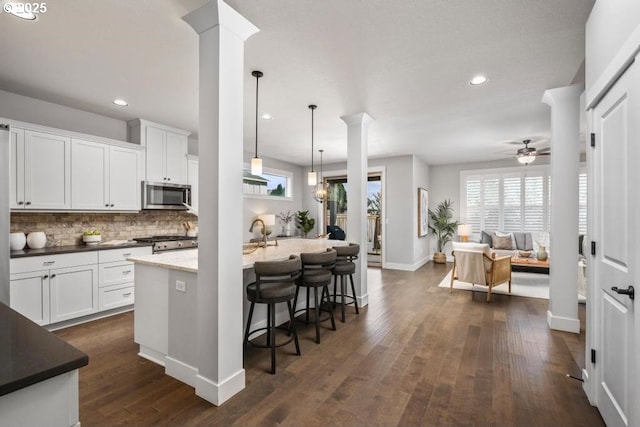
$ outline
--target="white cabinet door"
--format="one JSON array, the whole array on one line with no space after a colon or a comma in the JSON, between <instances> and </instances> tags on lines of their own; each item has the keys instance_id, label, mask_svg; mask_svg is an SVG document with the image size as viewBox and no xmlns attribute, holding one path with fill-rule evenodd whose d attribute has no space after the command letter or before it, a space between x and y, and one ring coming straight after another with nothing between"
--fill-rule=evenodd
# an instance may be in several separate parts
<instances>
[{"instance_id":1,"label":"white cabinet door","mask_svg":"<svg viewBox=\"0 0 640 427\"><path fill-rule=\"evenodd\" d=\"M46 270L11 275L10 284L10 307L39 325L46 325L50 323L49 302L49 272Z\"/></svg>"},{"instance_id":2,"label":"white cabinet door","mask_svg":"<svg viewBox=\"0 0 640 427\"><path fill-rule=\"evenodd\" d=\"M147 125L145 134L146 138L146 180L153 182L166 182L167 177L165 173L166 169L166 163L165 156L166 152L165 148L166 132L162 130Z\"/></svg>"},{"instance_id":3,"label":"white cabinet door","mask_svg":"<svg viewBox=\"0 0 640 427\"><path fill-rule=\"evenodd\" d=\"M188 158L188 179L187 183L191 186L191 205L197 212L199 207L198 198L198 182L199 164L199 160L196 158Z\"/></svg>"},{"instance_id":4,"label":"white cabinet door","mask_svg":"<svg viewBox=\"0 0 640 427\"><path fill-rule=\"evenodd\" d=\"M176 184L187 184L187 147L188 141L187 136L174 133L167 131L165 143L166 151L165 157L166 171L165 175L168 182Z\"/></svg>"},{"instance_id":5,"label":"white cabinet door","mask_svg":"<svg viewBox=\"0 0 640 427\"><path fill-rule=\"evenodd\" d=\"M141 208L141 175L139 171L139 159L140 151L116 146L110 147L109 175L110 189L110 209L115 210L132 210L139 211Z\"/></svg>"},{"instance_id":6,"label":"white cabinet door","mask_svg":"<svg viewBox=\"0 0 640 427\"><path fill-rule=\"evenodd\" d=\"M100 210L109 209L109 182L108 178L109 162L109 146L107 145L88 141L73 139L72 144L71 164L72 196L72 209Z\"/></svg>"},{"instance_id":7,"label":"white cabinet door","mask_svg":"<svg viewBox=\"0 0 640 427\"><path fill-rule=\"evenodd\" d=\"M25 167L24 179L25 197L25 208L30 209L71 209L70 196L71 189L70 178L71 173L70 162L71 157L70 148L70 138L53 134L32 131L26 130L25 135L24 151Z\"/></svg>"},{"instance_id":8,"label":"white cabinet door","mask_svg":"<svg viewBox=\"0 0 640 427\"><path fill-rule=\"evenodd\" d=\"M22 129L11 127L10 134L10 209L23 209L25 200L24 197L24 130Z\"/></svg>"},{"instance_id":9,"label":"white cabinet door","mask_svg":"<svg viewBox=\"0 0 640 427\"><path fill-rule=\"evenodd\" d=\"M82 266L50 270L50 313L51 323L58 322L94 313L98 311L98 283L97 264Z\"/></svg>"}]
</instances>

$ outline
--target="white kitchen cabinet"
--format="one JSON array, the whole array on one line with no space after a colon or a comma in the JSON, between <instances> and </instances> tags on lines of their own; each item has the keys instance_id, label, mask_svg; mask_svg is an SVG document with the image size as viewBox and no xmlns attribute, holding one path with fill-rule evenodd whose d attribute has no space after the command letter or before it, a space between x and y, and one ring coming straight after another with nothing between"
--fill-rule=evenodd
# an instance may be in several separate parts
<instances>
[{"instance_id":1,"label":"white kitchen cabinet","mask_svg":"<svg viewBox=\"0 0 640 427\"><path fill-rule=\"evenodd\" d=\"M10 306L15 310L39 325L45 325L49 323L50 316L49 311L49 273L47 269L43 271L36 271L11 275L10 284Z\"/></svg>"},{"instance_id":2,"label":"white kitchen cabinet","mask_svg":"<svg viewBox=\"0 0 640 427\"><path fill-rule=\"evenodd\" d=\"M191 206L197 211L199 206L198 193L198 187L199 178L198 180L199 168L199 160L197 156L188 155L188 183L191 187Z\"/></svg>"},{"instance_id":3,"label":"white kitchen cabinet","mask_svg":"<svg viewBox=\"0 0 640 427\"><path fill-rule=\"evenodd\" d=\"M134 288L135 268L134 263L126 260L129 257L134 256L147 255L152 253L151 246L145 247L127 248L99 251L99 310L101 311L123 306L129 305L134 303Z\"/></svg>"},{"instance_id":4,"label":"white kitchen cabinet","mask_svg":"<svg viewBox=\"0 0 640 427\"><path fill-rule=\"evenodd\" d=\"M12 179L10 209L29 209L52 210L69 209L71 205L70 163L71 159L70 138L62 135L28 130L16 129L12 127L11 138L11 154L12 168L11 175Z\"/></svg>"},{"instance_id":5,"label":"white kitchen cabinet","mask_svg":"<svg viewBox=\"0 0 640 427\"><path fill-rule=\"evenodd\" d=\"M50 323L55 323L66 320L91 314L98 311L98 295L97 264L50 270L49 282L50 284Z\"/></svg>"},{"instance_id":6,"label":"white kitchen cabinet","mask_svg":"<svg viewBox=\"0 0 640 427\"><path fill-rule=\"evenodd\" d=\"M139 155L141 151L124 147L77 139L72 139L72 209L85 210L108 210L123 211L130 210L139 211L141 200L141 179Z\"/></svg>"},{"instance_id":7,"label":"white kitchen cabinet","mask_svg":"<svg viewBox=\"0 0 640 427\"><path fill-rule=\"evenodd\" d=\"M131 142L138 143L146 147L145 164L145 180L153 182L165 182L177 184L187 184L187 160L188 138L189 132L140 119L128 122Z\"/></svg>"}]
</instances>

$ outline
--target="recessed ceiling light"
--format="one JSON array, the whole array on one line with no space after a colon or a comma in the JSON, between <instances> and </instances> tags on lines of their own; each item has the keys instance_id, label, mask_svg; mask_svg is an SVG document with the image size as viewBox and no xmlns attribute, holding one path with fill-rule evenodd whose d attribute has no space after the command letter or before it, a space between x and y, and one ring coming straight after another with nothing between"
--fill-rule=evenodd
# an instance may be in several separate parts
<instances>
[{"instance_id":1,"label":"recessed ceiling light","mask_svg":"<svg viewBox=\"0 0 640 427\"><path fill-rule=\"evenodd\" d=\"M265 113L261 115L260 118L264 120L272 120L273 118L274 117L267 113Z\"/></svg>"},{"instance_id":2,"label":"recessed ceiling light","mask_svg":"<svg viewBox=\"0 0 640 427\"><path fill-rule=\"evenodd\" d=\"M128 106L128 104L125 100L121 99L116 99L112 101L115 105L122 106Z\"/></svg>"},{"instance_id":3,"label":"recessed ceiling light","mask_svg":"<svg viewBox=\"0 0 640 427\"><path fill-rule=\"evenodd\" d=\"M25 20L33 21L37 19L37 14L30 10L34 4L30 3L18 3L8 2L3 5L3 10L7 13L19 18Z\"/></svg>"},{"instance_id":4,"label":"recessed ceiling light","mask_svg":"<svg viewBox=\"0 0 640 427\"><path fill-rule=\"evenodd\" d=\"M478 75L474 77L473 77L469 83L471 85L480 85L486 83L488 80L486 76L482 75Z\"/></svg>"}]
</instances>

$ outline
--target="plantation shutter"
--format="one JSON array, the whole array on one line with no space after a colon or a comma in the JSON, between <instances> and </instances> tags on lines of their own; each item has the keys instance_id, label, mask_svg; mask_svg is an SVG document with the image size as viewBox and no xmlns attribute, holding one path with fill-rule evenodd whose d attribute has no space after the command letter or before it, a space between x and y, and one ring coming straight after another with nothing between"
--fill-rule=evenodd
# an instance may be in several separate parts
<instances>
[{"instance_id":1,"label":"plantation shutter","mask_svg":"<svg viewBox=\"0 0 640 427\"><path fill-rule=\"evenodd\" d=\"M466 183L466 224L470 225L473 233L479 233L482 229L482 204L481 179L477 178L469 178Z\"/></svg>"},{"instance_id":2,"label":"plantation shutter","mask_svg":"<svg viewBox=\"0 0 640 427\"><path fill-rule=\"evenodd\" d=\"M578 211L579 219L579 234L587 234L587 177L586 173L580 173L579 178L579 213Z\"/></svg>"},{"instance_id":3,"label":"plantation shutter","mask_svg":"<svg viewBox=\"0 0 640 427\"><path fill-rule=\"evenodd\" d=\"M503 212L503 221L502 230L508 232L521 231L522 227L522 214L521 195L522 191L521 176L516 176L514 177L505 177L503 180L503 196L502 200Z\"/></svg>"},{"instance_id":4,"label":"plantation shutter","mask_svg":"<svg viewBox=\"0 0 640 427\"><path fill-rule=\"evenodd\" d=\"M483 230L493 230L491 231L499 230L500 224L500 213L501 209L500 190L500 178L490 178L484 180L483 191L484 200L483 201Z\"/></svg>"},{"instance_id":5,"label":"plantation shutter","mask_svg":"<svg viewBox=\"0 0 640 427\"><path fill-rule=\"evenodd\" d=\"M546 231L545 224L545 220L546 206L544 194L544 176L526 176L524 182L524 202L525 206L524 211L524 231L535 232L539 232Z\"/></svg>"}]
</instances>

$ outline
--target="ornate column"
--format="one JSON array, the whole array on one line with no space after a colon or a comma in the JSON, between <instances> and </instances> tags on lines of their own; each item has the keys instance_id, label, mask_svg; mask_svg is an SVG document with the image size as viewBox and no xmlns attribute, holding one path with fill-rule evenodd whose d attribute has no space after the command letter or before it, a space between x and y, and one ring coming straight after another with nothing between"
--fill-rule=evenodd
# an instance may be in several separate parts
<instances>
[{"instance_id":1,"label":"ornate column","mask_svg":"<svg viewBox=\"0 0 640 427\"><path fill-rule=\"evenodd\" d=\"M580 145L580 96L584 89L583 84L546 90L541 100L551 107L551 213L550 254L551 260L549 309L547 313L547 322L551 329L580 333L580 323L578 316L578 188Z\"/></svg>"},{"instance_id":2,"label":"ornate column","mask_svg":"<svg viewBox=\"0 0 640 427\"><path fill-rule=\"evenodd\" d=\"M245 387L245 373L243 367L243 303L244 299L242 257L243 226L242 222L243 104L244 61L244 41L259 30L222 0L213 0L182 18L199 34L199 184L199 232L197 325L192 325L196 330L198 346L198 372L196 384L196 394L218 406Z\"/></svg>"},{"instance_id":3,"label":"ornate column","mask_svg":"<svg viewBox=\"0 0 640 427\"><path fill-rule=\"evenodd\" d=\"M356 265L356 272L354 276L354 282L359 306L368 306L367 279L367 195L368 156L368 126L374 120L366 112L340 117L348 125L348 144L347 177L348 184L347 199L348 212L347 223L347 241L360 244L360 253Z\"/></svg>"}]
</instances>

